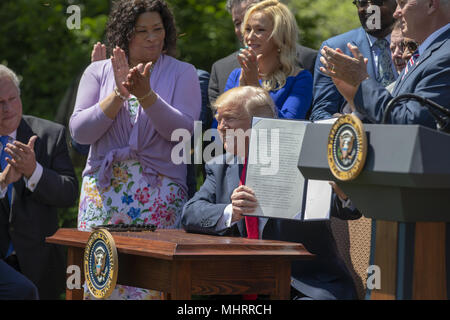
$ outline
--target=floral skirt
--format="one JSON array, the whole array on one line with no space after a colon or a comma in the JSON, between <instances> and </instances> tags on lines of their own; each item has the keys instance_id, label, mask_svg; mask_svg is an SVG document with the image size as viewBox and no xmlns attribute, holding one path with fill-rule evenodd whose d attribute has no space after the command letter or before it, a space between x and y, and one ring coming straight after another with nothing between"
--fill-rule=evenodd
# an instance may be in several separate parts
<instances>
[{"instance_id":1,"label":"floral skirt","mask_svg":"<svg viewBox=\"0 0 450 320\"><path fill-rule=\"evenodd\" d=\"M78 230L89 231L95 226L106 224L153 224L160 228L179 228L182 210L183 206L187 200L187 195L181 187L165 176L159 175L156 187L152 187L146 183L141 174L142 168L139 162L135 160L129 160L121 162L113 164L113 176L111 180L111 185L104 189L98 189L97 184L98 178L96 173L84 176L81 189L78 219ZM157 291L118 285L109 299L161 299L161 293ZM85 286L85 299L93 299Z\"/></svg>"}]
</instances>

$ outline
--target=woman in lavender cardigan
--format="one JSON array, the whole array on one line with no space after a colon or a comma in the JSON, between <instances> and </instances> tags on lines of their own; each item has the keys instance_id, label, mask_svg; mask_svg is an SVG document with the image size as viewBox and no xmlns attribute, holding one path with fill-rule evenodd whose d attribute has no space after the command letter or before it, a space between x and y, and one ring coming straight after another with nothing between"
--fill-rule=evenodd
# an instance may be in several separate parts
<instances>
[{"instance_id":1,"label":"woman in lavender cardigan","mask_svg":"<svg viewBox=\"0 0 450 320\"><path fill-rule=\"evenodd\" d=\"M171 140L171 134L176 129L182 128L192 132L195 120L199 118L201 103L200 89L195 68L191 65L175 59L176 31L173 16L163 0L151 0L135 1L119 0L113 7L107 27L107 42L112 55L111 59L94 62L85 71L80 81L75 108L70 120L70 131L75 141L81 144L91 144L90 150L83 176L78 218L78 229L89 230L95 225L125 223L154 224L159 228L179 228L183 205L187 201L186 166L174 164L171 160L172 147L179 142ZM112 298L158 298L159 293L147 290L118 286Z\"/></svg>"}]
</instances>

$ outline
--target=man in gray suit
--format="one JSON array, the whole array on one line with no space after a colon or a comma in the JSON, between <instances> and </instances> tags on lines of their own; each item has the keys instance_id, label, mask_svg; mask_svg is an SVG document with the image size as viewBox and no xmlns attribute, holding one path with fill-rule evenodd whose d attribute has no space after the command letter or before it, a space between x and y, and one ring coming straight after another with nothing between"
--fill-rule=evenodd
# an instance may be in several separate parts
<instances>
[{"instance_id":1,"label":"man in gray suit","mask_svg":"<svg viewBox=\"0 0 450 320\"><path fill-rule=\"evenodd\" d=\"M65 258L61 247L45 243L45 238L54 234L58 227L57 214L57 207L68 207L74 205L78 197L78 184L68 152L64 127L49 121L30 116L23 116L18 77L8 68L0 64L0 135L1 140L0 207L0 258L31 280L38 289L40 299L57 299L64 288L65 281Z\"/></svg>"},{"instance_id":2,"label":"man in gray suit","mask_svg":"<svg viewBox=\"0 0 450 320\"><path fill-rule=\"evenodd\" d=\"M239 51L236 51L231 54L215 62L212 66L208 89L209 100L211 104L216 100L218 96L224 92L224 89L229 76L232 71L240 66L237 60L237 55ZM240 27L245 15L247 8L254 3L259 2L263 0L227 0L226 9L231 14L236 36L241 45L243 42L242 35ZM313 76L314 74L314 66L317 54L317 51L297 44L297 57L301 67L310 71Z\"/></svg>"},{"instance_id":3,"label":"man in gray suit","mask_svg":"<svg viewBox=\"0 0 450 320\"><path fill-rule=\"evenodd\" d=\"M257 201L252 190L239 182L243 180L243 166L237 158L246 158L248 150L248 135L243 139L238 137L239 132L244 133L250 128L252 116L272 117L276 115L273 101L264 89L248 86L242 86L231 89L219 97L215 104L217 108L218 129L227 153L214 159L205 165L206 177L205 182L192 199L187 202L183 210L181 223L186 230L192 232L245 237L250 236L251 230L247 231L248 226L243 215L254 211ZM311 252L317 255L314 260L308 261L296 261L292 263L292 298L313 299L356 299L356 293L353 281L344 263L340 257L328 221L305 222L283 219L257 218L259 225L257 235L261 239L277 240L301 243ZM362 215L358 210L344 207L343 202L334 194L330 214L342 219L357 219Z\"/></svg>"}]
</instances>

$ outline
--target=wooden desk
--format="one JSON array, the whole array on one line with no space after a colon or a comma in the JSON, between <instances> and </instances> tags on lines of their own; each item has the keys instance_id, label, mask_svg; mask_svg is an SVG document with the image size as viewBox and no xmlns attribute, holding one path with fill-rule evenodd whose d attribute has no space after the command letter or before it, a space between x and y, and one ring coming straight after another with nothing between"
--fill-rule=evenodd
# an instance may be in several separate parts
<instances>
[{"instance_id":1,"label":"wooden desk","mask_svg":"<svg viewBox=\"0 0 450 320\"><path fill-rule=\"evenodd\" d=\"M188 233L183 230L175 230L161 229L154 232L112 232L119 258L118 284L162 291L168 299L190 299L192 294L201 295L267 294L273 299L290 299L291 260L311 259L315 256L308 252L301 244L279 241L259 240L231 237L225 237ZM71 229L60 229L52 236L47 238L46 242L68 246L68 265L78 265L83 271L83 255L90 233ZM66 289L66 300L83 299L83 289L72 290ZM80 283L84 283L84 272Z\"/></svg>"}]
</instances>

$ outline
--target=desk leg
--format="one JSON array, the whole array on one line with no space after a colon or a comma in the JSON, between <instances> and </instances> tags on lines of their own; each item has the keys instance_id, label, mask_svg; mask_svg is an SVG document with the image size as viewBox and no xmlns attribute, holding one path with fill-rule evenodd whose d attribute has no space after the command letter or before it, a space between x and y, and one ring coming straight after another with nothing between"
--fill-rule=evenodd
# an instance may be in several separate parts
<instances>
[{"instance_id":1,"label":"desk leg","mask_svg":"<svg viewBox=\"0 0 450 320\"><path fill-rule=\"evenodd\" d=\"M84 291L82 287L85 281L84 277L83 258L84 248L68 247L67 264L68 266L73 265L78 265L81 271L80 278L81 276L81 289L70 289L66 287L66 300L83 300L83 293Z\"/></svg>"},{"instance_id":2,"label":"desk leg","mask_svg":"<svg viewBox=\"0 0 450 320\"><path fill-rule=\"evenodd\" d=\"M191 265L190 261L174 261L172 265L171 286L171 291L167 298L174 300L191 300L191 283L192 279L191 274Z\"/></svg>"},{"instance_id":3,"label":"desk leg","mask_svg":"<svg viewBox=\"0 0 450 320\"><path fill-rule=\"evenodd\" d=\"M284 260L280 260L275 262L277 266L276 270L275 279L276 283L275 290L270 296L271 300L290 300L290 294L291 272L291 262Z\"/></svg>"},{"instance_id":4,"label":"desk leg","mask_svg":"<svg viewBox=\"0 0 450 320\"><path fill-rule=\"evenodd\" d=\"M445 223L439 222L416 222L415 239L414 265L413 286L413 299L422 300L428 299L439 300L447 300L446 273L446 250L445 246L446 232L446 228Z\"/></svg>"}]
</instances>

